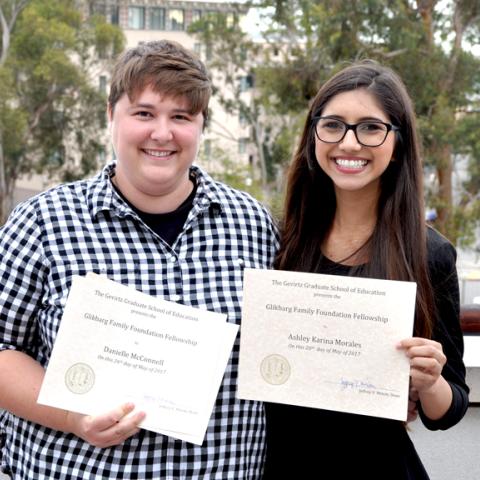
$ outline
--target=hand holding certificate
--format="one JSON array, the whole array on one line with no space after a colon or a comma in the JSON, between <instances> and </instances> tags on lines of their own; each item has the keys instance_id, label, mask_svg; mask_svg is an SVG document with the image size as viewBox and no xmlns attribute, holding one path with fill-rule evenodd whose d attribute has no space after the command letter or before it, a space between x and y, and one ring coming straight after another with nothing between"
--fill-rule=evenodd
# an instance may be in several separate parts
<instances>
[{"instance_id":1,"label":"hand holding certificate","mask_svg":"<svg viewBox=\"0 0 480 480\"><path fill-rule=\"evenodd\" d=\"M97 414L108 410L125 401L132 402L147 414L140 427L195 443L201 444L238 329L237 325L226 323L223 315L177 304L152 297L94 274L85 277L75 277L39 397L39 403L86 414Z\"/></svg>"},{"instance_id":2,"label":"hand holding certificate","mask_svg":"<svg viewBox=\"0 0 480 480\"><path fill-rule=\"evenodd\" d=\"M291 404L403 420L407 418L409 363L404 353L394 348L398 341L412 335L416 287L414 283L280 271L246 269L244 280L244 298L241 335L238 396L242 398Z\"/></svg>"}]
</instances>

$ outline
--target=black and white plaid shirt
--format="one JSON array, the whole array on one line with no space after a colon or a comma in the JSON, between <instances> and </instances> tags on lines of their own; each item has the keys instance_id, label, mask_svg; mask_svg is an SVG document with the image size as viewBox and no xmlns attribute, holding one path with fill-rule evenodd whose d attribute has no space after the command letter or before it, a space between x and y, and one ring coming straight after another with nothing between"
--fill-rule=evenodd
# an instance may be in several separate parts
<instances>
[{"instance_id":1,"label":"black and white plaid shirt","mask_svg":"<svg viewBox=\"0 0 480 480\"><path fill-rule=\"evenodd\" d=\"M0 350L11 349L25 352L46 367L52 349L73 276L95 272L154 296L196 307L227 314L229 322L238 324L241 318L242 272L245 267L266 268L270 266L277 246L276 231L266 210L249 196L215 182L197 167L191 167L199 185L193 206L181 233L171 248L147 227L113 189L110 180L115 165L109 165L94 179L56 187L18 206L0 233ZM264 454L264 420L262 403L236 400L238 337L201 447L142 429L139 433L118 446L104 449L91 446L76 436L52 430L17 417L2 411L0 437L3 470L16 479L32 480L49 479L260 479Z\"/></svg>"}]
</instances>

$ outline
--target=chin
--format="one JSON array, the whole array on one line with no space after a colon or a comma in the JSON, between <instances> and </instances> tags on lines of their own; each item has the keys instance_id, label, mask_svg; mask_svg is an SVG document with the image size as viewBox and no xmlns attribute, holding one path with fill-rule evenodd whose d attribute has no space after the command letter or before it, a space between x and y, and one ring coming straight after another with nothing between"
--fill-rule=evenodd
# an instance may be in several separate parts
<instances>
[{"instance_id":1,"label":"chin","mask_svg":"<svg viewBox=\"0 0 480 480\"><path fill-rule=\"evenodd\" d=\"M335 183L335 187L336 189L341 191L356 192L364 191L364 190L368 189L368 185L361 184L355 183L357 184L347 183Z\"/></svg>"}]
</instances>

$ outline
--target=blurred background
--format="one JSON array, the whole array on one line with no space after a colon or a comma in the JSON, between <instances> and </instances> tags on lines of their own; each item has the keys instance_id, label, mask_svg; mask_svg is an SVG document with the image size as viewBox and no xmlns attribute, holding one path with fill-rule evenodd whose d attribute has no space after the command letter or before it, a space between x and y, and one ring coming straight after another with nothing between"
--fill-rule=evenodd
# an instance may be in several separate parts
<instances>
[{"instance_id":1,"label":"blurred background","mask_svg":"<svg viewBox=\"0 0 480 480\"><path fill-rule=\"evenodd\" d=\"M210 121L197 161L217 178L248 192L268 205L274 215L280 218L286 171L305 119L309 103L324 80L349 62L370 57L395 69L402 77L414 101L423 148L426 219L457 247L459 280L462 307L480 304L480 0L381 0L265 1L57 0L0 0L0 226L16 204L55 184L90 176L113 158L105 111L112 60L126 47L154 39L174 39L196 52L210 69L214 86ZM434 479L480 479L478 456L480 432L480 359L480 335L474 331L466 331L468 376L472 389L472 406L464 422L447 432L425 432L419 424L412 425L412 434Z\"/></svg>"}]
</instances>

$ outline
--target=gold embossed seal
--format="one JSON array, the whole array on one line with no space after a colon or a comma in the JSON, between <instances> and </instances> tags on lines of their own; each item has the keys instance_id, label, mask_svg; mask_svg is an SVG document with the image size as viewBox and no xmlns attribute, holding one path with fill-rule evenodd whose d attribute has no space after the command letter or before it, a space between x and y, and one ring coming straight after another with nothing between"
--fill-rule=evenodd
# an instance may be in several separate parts
<instances>
[{"instance_id":1,"label":"gold embossed seal","mask_svg":"<svg viewBox=\"0 0 480 480\"><path fill-rule=\"evenodd\" d=\"M287 381L290 376L291 370L288 360L284 357L275 353L264 358L261 363L260 366L261 375L266 382L275 385L279 385L283 384Z\"/></svg>"},{"instance_id":2,"label":"gold embossed seal","mask_svg":"<svg viewBox=\"0 0 480 480\"><path fill-rule=\"evenodd\" d=\"M95 375L93 369L88 365L84 363L76 363L70 367L67 371L65 375L65 383L67 387L72 393L79 394L84 394L91 390L95 382Z\"/></svg>"}]
</instances>

